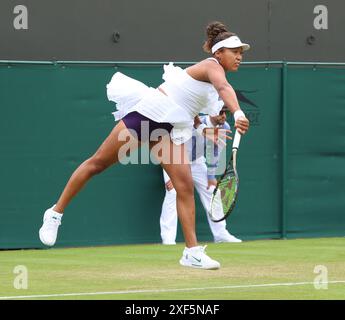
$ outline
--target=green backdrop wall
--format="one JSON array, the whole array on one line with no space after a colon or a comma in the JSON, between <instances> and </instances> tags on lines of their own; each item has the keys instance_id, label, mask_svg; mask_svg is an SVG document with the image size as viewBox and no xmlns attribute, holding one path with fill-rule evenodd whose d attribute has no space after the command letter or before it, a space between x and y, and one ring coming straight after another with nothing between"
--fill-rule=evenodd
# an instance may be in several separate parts
<instances>
[{"instance_id":1,"label":"green backdrop wall","mask_svg":"<svg viewBox=\"0 0 345 320\"><path fill-rule=\"evenodd\" d=\"M252 125L247 135L242 139L239 155L239 170L241 185L237 208L227 221L229 231L244 239L308 237L319 236L345 236L345 65L333 65L266 62L244 64L238 73L229 75L229 80L237 91L241 105L250 119ZM80 163L93 154L115 124L111 113L116 106L106 98L106 85L117 70L155 87L161 82L162 63L48 62L25 62L1 61L0 69L0 248L41 248L38 233L44 211L55 203L71 173ZM66 210L57 246L71 246L160 242L159 217L164 194L164 186L160 166L151 165L117 165L92 179ZM213 241L205 214L197 197L197 232L200 241ZM184 241L179 227L177 241ZM189 63L179 63L184 67Z\"/></svg>"}]
</instances>

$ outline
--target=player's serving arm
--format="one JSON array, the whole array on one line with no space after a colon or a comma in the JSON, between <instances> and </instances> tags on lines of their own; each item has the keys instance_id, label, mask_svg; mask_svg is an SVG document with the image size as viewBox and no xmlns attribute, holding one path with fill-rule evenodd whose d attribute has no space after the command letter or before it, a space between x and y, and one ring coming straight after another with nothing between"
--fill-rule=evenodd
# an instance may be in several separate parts
<instances>
[{"instance_id":1,"label":"player's serving arm","mask_svg":"<svg viewBox=\"0 0 345 320\"><path fill-rule=\"evenodd\" d=\"M134 138L137 147L142 142L149 140L150 149L154 156L159 159L164 170L168 173L177 193L176 200L178 215L181 224L186 246L179 262L182 266L205 269L216 269L220 268L220 263L210 258L206 253L204 247L198 245L195 229L195 208L193 182L187 153L183 142L190 138L194 117L201 113L212 115L218 115L223 105L218 103L219 95L235 117L235 126L243 135L248 129L249 123L239 106L235 92L226 79L225 72L237 70L242 59L243 51L249 49L249 45L242 43L238 37L228 31L225 25L219 22L215 22L207 25L207 40L203 48L213 56L184 70L171 64L164 66L163 82L157 90L148 87L144 84L119 72L115 73L107 87L107 93L108 99L115 102L118 111L113 114L118 122L109 135L94 154L77 168L72 175L55 205L46 210L43 219L43 224L39 232L40 239L46 245L51 246L55 244L62 216L67 206L93 176L102 172L109 167L122 159L121 148L127 143L127 139L120 139L125 136ZM157 142L157 137L150 139L151 135L159 129L161 140ZM147 127L148 136L141 136L142 125ZM153 148L160 142L160 148ZM173 161L180 158L179 164Z\"/></svg>"}]
</instances>

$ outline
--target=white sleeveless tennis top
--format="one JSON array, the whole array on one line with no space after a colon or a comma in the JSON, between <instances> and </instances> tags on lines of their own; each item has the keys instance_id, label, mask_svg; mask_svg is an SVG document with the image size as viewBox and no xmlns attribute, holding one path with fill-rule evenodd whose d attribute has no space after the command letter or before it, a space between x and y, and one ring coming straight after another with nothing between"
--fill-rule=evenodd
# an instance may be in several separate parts
<instances>
[{"instance_id":1,"label":"white sleeveless tennis top","mask_svg":"<svg viewBox=\"0 0 345 320\"><path fill-rule=\"evenodd\" d=\"M219 100L218 93L212 84L194 79L183 69L174 65L171 63L164 65L164 72L163 76L164 83L160 86L167 95L156 89L148 87L143 83L127 76L120 72L116 72L107 86L107 95L109 100L116 102L117 111L113 113L116 121L133 111L136 111L156 122L170 122L174 127L171 133L172 140L177 144L183 143L191 137L194 117L200 113L208 114L212 116L218 115L223 105L223 101ZM218 62L215 58L208 58Z\"/></svg>"},{"instance_id":2,"label":"white sleeveless tennis top","mask_svg":"<svg viewBox=\"0 0 345 320\"><path fill-rule=\"evenodd\" d=\"M175 66L171 63L168 65L164 65L164 70L163 79L166 81L160 86L170 98L189 113L193 119L197 114L202 113L209 114L213 116L218 115L220 110L223 105L223 101L219 101L219 96L214 86L210 83L197 80L191 77L187 72L187 71ZM208 58L211 60L218 62L215 58Z\"/></svg>"}]
</instances>

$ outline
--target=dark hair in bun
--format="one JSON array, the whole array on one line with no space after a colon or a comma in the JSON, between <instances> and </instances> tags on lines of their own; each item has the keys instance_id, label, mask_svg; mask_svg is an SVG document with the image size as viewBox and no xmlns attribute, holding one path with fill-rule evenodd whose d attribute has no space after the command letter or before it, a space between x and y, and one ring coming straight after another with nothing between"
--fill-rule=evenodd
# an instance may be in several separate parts
<instances>
[{"instance_id":1,"label":"dark hair in bun","mask_svg":"<svg viewBox=\"0 0 345 320\"><path fill-rule=\"evenodd\" d=\"M214 21L207 25L206 30L207 39L204 44L203 47L204 51L208 53L211 53L211 48L218 42L228 38L235 35L234 33L230 32L224 24L218 21Z\"/></svg>"}]
</instances>

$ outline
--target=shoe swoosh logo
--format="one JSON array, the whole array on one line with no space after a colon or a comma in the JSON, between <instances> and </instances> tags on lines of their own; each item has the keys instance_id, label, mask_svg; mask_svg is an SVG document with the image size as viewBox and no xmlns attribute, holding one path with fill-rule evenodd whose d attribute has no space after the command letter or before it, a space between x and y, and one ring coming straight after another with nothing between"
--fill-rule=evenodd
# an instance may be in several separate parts
<instances>
[{"instance_id":1,"label":"shoe swoosh logo","mask_svg":"<svg viewBox=\"0 0 345 320\"><path fill-rule=\"evenodd\" d=\"M201 263L201 259L195 258L197 257L192 256L197 262Z\"/></svg>"},{"instance_id":2,"label":"shoe swoosh logo","mask_svg":"<svg viewBox=\"0 0 345 320\"><path fill-rule=\"evenodd\" d=\"M202 265L201 264L197 264L193 263L190 265L197 267L202 267Z\"/></svg>"}]
</instances>

